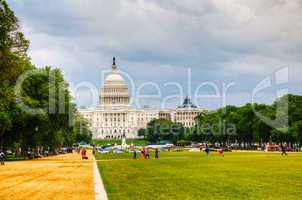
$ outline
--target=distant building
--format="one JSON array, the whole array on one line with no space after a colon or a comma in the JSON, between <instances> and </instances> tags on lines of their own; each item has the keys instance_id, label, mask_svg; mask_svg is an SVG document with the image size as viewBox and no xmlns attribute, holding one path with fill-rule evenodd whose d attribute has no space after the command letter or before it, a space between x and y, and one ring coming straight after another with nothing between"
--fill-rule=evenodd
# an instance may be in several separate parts
<instances>
[{"instance_id":1,"label":"distant building","mask_svg":"<svg viewBox=\"0 0 302 200\"><path fill-rule=\"evenodd\" d=\"M190 99L186 97L183 104L175 109L154 109L146 107L139 109L132 108L130 104L130 99L128 91L128 86L123 78L118 71L115 61L113 57L112 71L106 77L100 91L100 105L94 109L80 108L79 111L85 119L87 119L88 123L94 138L103 139L117 139L126 137L127 138L138 138L137 131L141 128L146 128L148 122L149 122L153 119L165 119L182 123L186 127L191 127L195 125L195 117L200 113L207 110L203 108L199 108L191 103Z\"/></svg>"}]
</instances>

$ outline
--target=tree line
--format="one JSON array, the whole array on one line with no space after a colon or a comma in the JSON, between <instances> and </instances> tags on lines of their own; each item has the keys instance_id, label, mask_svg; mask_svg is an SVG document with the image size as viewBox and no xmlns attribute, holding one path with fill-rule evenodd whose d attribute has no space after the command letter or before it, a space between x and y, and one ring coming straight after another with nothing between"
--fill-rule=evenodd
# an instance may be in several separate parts
<instances>
[{"instance_id":1,"label":"tree line","mask_svg":"<svg viewBox=\"0 0 302 200\"><path fill-rule=\"evenodd\" d=\"M53 151L62 146L70 146L77 142L84 141L91 142L91 134L87 126L87 122L78 114L67 84L60 69L47 66L39 68L32 64L27 52L29 46L29 42L20 30L19 22L13 11L9 7L5 0L0 0L0 149L21 149L22 154L26 154L27 151L40 147L46 148Z\"/></svg>"},{"instance_id":2,"label":"tree line","mask_svg":"<svg viewBox=\"0 0 302 200\"><path fill-rule=\"evenodd\" d=\"M177 144L187 144L191 142L200 142L214 144L218 144L222 146L228 146L236 144L242 148L252 148L256 146L262 146L269 142L280 144L285 143L289 146L302 146L302 96L289 94L277 99L272 105L258 104L248 104L239 107L235 106L228 106L212 111L200 113L195 119L196 125L191 128L184 128L181 124L162 119L155 119L148 123L147 128L139 130L139 135L142 136L151 143L157 143L162 140L167 140Z\"/></svg>"}]
</instances>

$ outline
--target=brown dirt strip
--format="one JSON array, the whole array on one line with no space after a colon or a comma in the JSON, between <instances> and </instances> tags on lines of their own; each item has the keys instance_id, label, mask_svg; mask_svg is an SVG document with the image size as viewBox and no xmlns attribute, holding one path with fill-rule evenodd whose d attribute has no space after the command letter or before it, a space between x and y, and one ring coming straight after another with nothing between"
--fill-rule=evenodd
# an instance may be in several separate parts
<instances>
[{"instance_id":1,"label":"brown dirt strip","mask_svg":"<svg viewBox=\"0 0 302 200\"><path fill-rule=\"evenodd\" d=\"M52 199L60 200L77 199L85 199L89 200L95 198L93 178L93 164L91 152L89 152L89 160L81 160L80 155L76 153L72 154L67 154L34 160L25 161L7 162L5 166L0 166L0 200L36 200L41 199L45 200Z\"/></svg>"}]
</instances>

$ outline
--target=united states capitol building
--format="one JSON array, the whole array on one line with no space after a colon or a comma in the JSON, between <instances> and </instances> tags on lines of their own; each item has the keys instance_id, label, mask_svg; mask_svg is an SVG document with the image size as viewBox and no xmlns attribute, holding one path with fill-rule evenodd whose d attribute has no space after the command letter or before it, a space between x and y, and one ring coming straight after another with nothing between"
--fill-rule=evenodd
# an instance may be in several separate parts
<instances>
[{"instance_id":1,"label":"united states capitol building","mask_svg":"<svg viewBox=\"0 0 302 200\"><path fill-rule=\"evenodd\" d=\"M93 138L102 139L118 139L126 137L127 138L139 138L137 133L140 128L147 128L147 123L154 119L165 119L177 122L182 123L184 127L191 127L195 125L195 117L200 113L205 111L206 109L196 107L198 106L193 105L188 97L185 98L183 104L174 109L156 109L150 108L136 109L131 106L130 102L130 98L128 90L128 86L126 82L119 71L115 62L115 58L113 58L112 70L105 78L101 87L99 96L100 104L95 108L85 108L79 109L79 113L88 121L88 124L93 134Z\"/></svg>"}]
</instances>

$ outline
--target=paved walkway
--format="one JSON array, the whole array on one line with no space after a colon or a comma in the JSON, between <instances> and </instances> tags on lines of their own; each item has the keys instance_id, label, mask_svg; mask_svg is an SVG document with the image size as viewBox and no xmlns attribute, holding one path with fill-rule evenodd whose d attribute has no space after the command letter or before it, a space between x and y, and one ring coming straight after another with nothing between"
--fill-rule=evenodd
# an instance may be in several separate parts
<instances>
[{"instance_id":1,"label":"paved walkway","mask_svg":"<svg viewBox=\"0 0 302 200\"><path fill-rule=\"evenodd\" d=\"M101 176L98 169L96 160L94 160L94 182L95 196L95 200L106 200L108 199L107 194L105 190L105 188L103 184Z\"/></svg>"},{"instance_id":2,"label":"paved walkway","mask_svg":"<svg viewBox=\"0 0 302 200\"><path fill-rule=\"evenodd\" d=\"M89 160L81 160L80 155L76 153L72 154L67 154L49 157L35 160L11 162L6 162L6 166L0 166L0 200L39 200L41 199L46 200L50 199L63 200L81 200L85 199L86 200L95 199L94 172L94 162L92 158L91 152L89 152Z\"/></svg>"}]
</instances>

